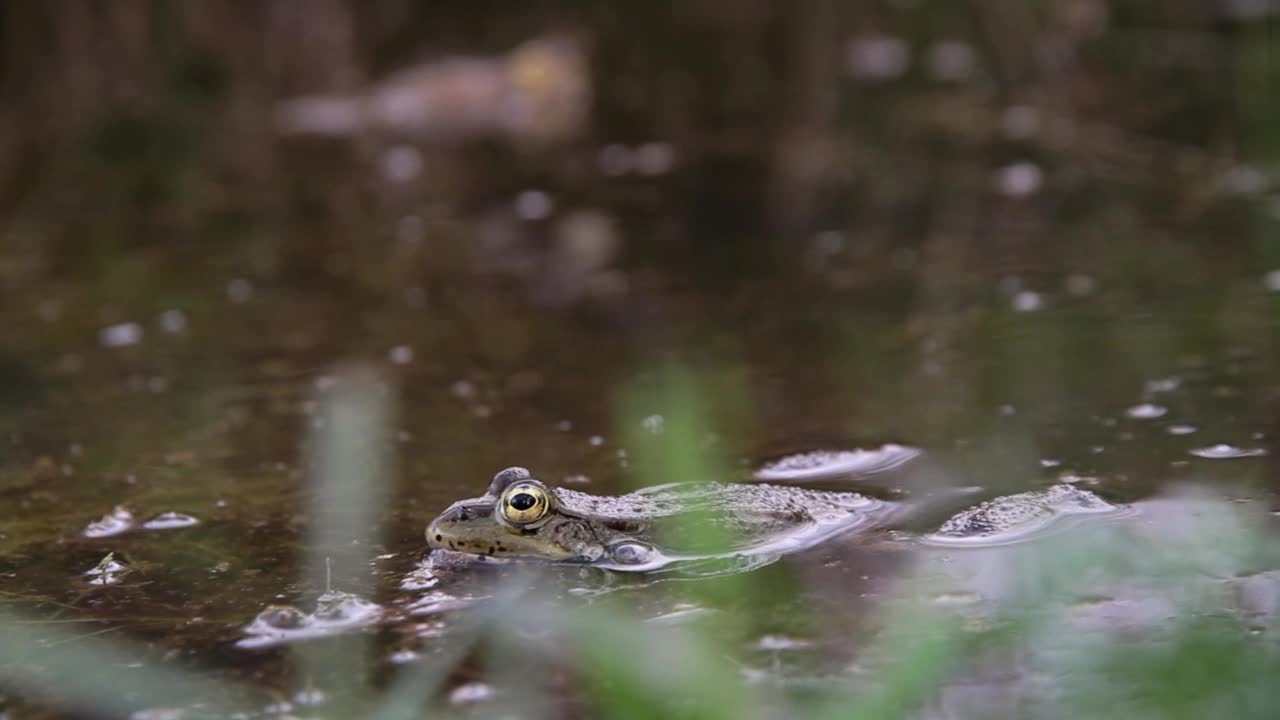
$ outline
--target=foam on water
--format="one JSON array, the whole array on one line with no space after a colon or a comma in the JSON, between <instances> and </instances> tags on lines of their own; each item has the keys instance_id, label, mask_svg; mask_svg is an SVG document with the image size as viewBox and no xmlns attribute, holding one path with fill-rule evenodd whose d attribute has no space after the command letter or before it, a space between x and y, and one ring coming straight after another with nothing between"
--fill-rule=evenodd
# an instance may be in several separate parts
<instances>
[{"instance_id":1,"label":"foam on water","mask_svg":"<svg viewBox=\"0 0 1280 720\"><path fill-rule=\"evenodd\" d=\"M1207 459L1230 459L1266 456L1269 452L1263 448L1244 448L1221 443L1211 446L1192 449L1188 451L1191 455Z\"/></svg>"},{"instance_id":2,"label":"foam on water","mask_svg":"<svg viewBox=\"0 0 1280 720\"><path fill-rule=\"evenodd\" d=\"M134 516L128 509L122 506L116 506L112 511L96 521L90 523L84 530L82 534L89 538L102 538L115 536L128 531L134 526Z\"/></svg>"},{"instance_id":3,"label":"foam on water","mask_svg":"<svg viewBox=\"0 0 1280 720\"><path fill-rule=\"evenodd\" d=\"M199 524L199 520L193 516L187 514L174 512L164 512L142 524L142 528L148 530L163 530L184 528L193 526Z\"/></svg>"}]
</instances>

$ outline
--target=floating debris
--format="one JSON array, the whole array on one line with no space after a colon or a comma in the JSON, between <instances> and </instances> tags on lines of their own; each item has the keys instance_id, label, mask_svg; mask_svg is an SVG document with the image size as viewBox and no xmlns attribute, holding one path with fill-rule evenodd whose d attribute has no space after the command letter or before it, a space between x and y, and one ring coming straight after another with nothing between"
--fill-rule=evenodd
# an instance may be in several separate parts
<instances>
[{"instance_id":1,"label":"floating debris","mask_svg":"<svg viewBox=\"0 0 1280 720\"><path fill-rule=\"evenodd\" d=\"M116 506L111 512L105 515L100 519L89 524L82 533L87 538L101 538L110 537L121 534L131 529L134 525L135 520L133 514L123 506Z\"/></svg>"},{"instance_id":2,"label":"floating debris","mask_svg":"<svg viewBox=\"0 0 1280 720\"><path fill-rule=\"evenodd\" d=\"M313 95L289 99L276 105L276 126L282 133L327 136L354 136L372 128L426 140L500 135L518 140L559 141L576 136L588 118L591 92L588 62L582 44L569 35L551 35L533 38L501 56L455 56L417 65L397 72L365 93L349 95Z\"/></svg>"},{"instance_id":3,"label":"floating debris","mask_svg":"<svg viewBox=\"0 0 1280 720\"><path fill-rule=\"evenodd\" d=\"M97 565L83 573L91 577L88 584L95 585L109 585L117 583L132 569L116 558L113 551L102 558Z\"/></svg>"},{"instance_id":4,"label":"floating debris","mask_svg":"<svg viewBox=\"0 0 1280 720\"><path fill-rule=\"evenodd\" d=\"M1216 445L1189 450L1189 453L1195 456L1208 459L1229 459L1266 456L1269 452L1263 448L1243 448L1221 443Z\"/></svg>"},{"instance_id":5,"label":"floating debris","mask_svg":"<svg viewBox=\"0 0 1280 720\"><path fill-rule=\"evenodd\" d=\"M177 529L189 527L199 524L200 521L195 517L187 514L174 512L165 512L143 523L142 527L147 530L162 530Z\"/></svg>"}]
</instances>

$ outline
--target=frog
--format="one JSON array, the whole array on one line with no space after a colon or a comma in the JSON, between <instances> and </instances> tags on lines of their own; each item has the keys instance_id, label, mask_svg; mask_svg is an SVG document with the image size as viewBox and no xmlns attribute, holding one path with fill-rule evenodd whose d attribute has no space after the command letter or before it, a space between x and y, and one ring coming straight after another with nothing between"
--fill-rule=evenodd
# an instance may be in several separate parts
<instances>
[{"instance_id":1,"label":"frog","mask_svg":"<svg viewBox=\"0 0 1280 720\"><path fill-rule=\"evenodd\" d=\"M430 549L485 560L532 560L590 565L612 570L636 572L655 571L677 561L760 556L777 557L813 547L833 537L856 531L883 527L906 509L903 503L849 491L823 490L771 483L692 482L663 484L612 497L547 485L522 466L499 470L482 496L455 502L428 524L425 534ZM948 519L924 541L939 544L1001 543L1039 529L1067 515L1115 512L1118 508L1089 491L1064 482L1045 489L1009 495L980 503Z\"/></svg>"}]
</instances>

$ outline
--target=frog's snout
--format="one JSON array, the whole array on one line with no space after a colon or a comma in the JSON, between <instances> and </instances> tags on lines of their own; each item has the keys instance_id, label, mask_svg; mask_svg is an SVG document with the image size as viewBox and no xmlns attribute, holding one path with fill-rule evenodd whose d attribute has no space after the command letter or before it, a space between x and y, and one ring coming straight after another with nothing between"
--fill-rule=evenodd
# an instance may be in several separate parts
<instances>
[{"instance_id":1,"label":"frog's snout","mask_svg":"<svg viewBox=\"0 0 1280 720\"><path fill-rule=\"evenodd\" d=\"M442 518L438 517L429 523L425 531L425 536L429 546L434 549L444 547L443 542L444 538L440 526Z\"/></svg>"},{"instance_id":2,"label":"frog's snout","mask_svg":"<svg viewBox=\"0 0 1280 720\"><path fill-rule=\"evenodd\" d=\"M488 508L472 504L455 503L428 524L425 534L429 546L435 549L470 550L467 546L472 544L481 545L481 538L476 537L477 533L482 533L486 526L489 514Z\"/></svg>"}]
</instances>

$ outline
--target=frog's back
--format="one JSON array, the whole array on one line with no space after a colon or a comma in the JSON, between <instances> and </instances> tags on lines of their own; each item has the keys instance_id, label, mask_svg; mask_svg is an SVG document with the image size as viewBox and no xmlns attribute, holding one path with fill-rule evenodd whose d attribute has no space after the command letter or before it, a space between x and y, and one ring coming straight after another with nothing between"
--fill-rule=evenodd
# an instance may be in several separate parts
<instances>
[{"instance_id":1,"label":"frog's back","mask_svg":"<svg viewBox=\"0 0 1280 720\"><path fill-rule=\"evenodd\" d=\"M994 543L1020 539L1067 516L1118 512L1120 508L1107 502L1093 493L1069 484L1058 484L1044 490L1027 492L999 497L977 505L950 518L934 533L925 539L946 543L961 542Z\"/></svg>"},{"instance_id":2,"label":"frog's back","mask_svg":"<svg viewBox=\"0 0 1280 720\"><path fill-rule=\"evenodd\" d=\"M873 508L883 503L867 496L851 492L833 492L764 484L740 484L704 482L661 485L617 496L594 495L564 488L553 489L562 510L576 515L609 520L645 522L689 514L719 514L746 518L766 516L787 519L819 521Z\"/></svg>"}]
</instances>

